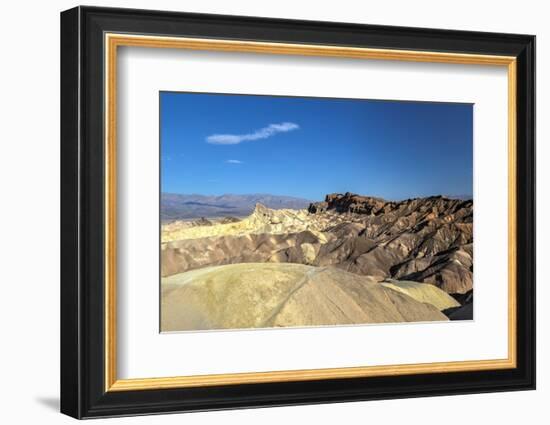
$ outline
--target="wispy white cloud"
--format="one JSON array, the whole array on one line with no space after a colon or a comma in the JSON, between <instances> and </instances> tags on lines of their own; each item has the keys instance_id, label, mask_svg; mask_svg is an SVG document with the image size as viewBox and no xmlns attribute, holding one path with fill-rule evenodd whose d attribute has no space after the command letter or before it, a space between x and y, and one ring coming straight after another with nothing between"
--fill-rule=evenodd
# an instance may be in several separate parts
<instances>
[{"instance_id":1,"label":"wispy white cloud","mask_svg":"<svg viewBox=\"0 0 550 425\"><path fill-rule=\"evenodd\" d=\"M211 135L206 138L207 143L218 145L232 145L239 144L246 141L252 141L269 138L279 133L290 132L299 129L299 125L291 122L285 122L277 124L271 124L263 128L257 130L251 133L238 135L234 134L215 134Z\"/></svg>"},{"instance_id":2,"label":"wispy white cloud","mask_svg":"<svg viewBox=\"0 0 550 425\"><path fill-rule=\"evenodd\" d=\"M243 164L243 162L239 160L233 159L229 159L225 161L226 163L231 164Z\"/></svg>"}]
</instances>

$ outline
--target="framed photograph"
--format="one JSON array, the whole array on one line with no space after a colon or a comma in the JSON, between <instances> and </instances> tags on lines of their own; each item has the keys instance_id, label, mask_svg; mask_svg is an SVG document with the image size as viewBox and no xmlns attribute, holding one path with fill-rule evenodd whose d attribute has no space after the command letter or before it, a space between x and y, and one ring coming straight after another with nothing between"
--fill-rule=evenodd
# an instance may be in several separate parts
<instances>
[{"instance_id":1,"label":"framed photograph","mask_svg":"<svg viewBox=\"0 0 550 425\"><path fill-rule=\"evenodd\" d=\"M61 412L80 418L535 389L535 36L119 9L79 7L61 13L61 191L62 195L61 368Z\"/></svg>"}]
</instances>

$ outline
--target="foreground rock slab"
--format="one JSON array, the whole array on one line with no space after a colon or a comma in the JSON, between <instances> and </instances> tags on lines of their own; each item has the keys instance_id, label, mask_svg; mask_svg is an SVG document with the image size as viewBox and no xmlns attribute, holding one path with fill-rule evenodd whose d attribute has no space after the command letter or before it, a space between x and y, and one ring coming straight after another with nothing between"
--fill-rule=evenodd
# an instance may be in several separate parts
<instances>
[{"instance_id":1,"label":"foreground rock slab","mask_svg":"<svg viewBox=\"0 0 550 425\"><path fill-rule=\"evenodd\" d=\"M332 267L316 267L299 264L283 263L279 264L259 263L248 263L209 267L178 274L162 279L161 310L161 331L176 331L282 327L316 326L435 321L448 321L447 317L434 305L418 301L400 290L394 290L367 276L362 276Z\"/></svg>"},{"instance_id":2,"label":"foreground rock slab","mask_svg":"<svg viewBox=\"0 0 550 425\"><path fill-rule=\"evenodd\" d=\"M383 285L388 288L398 291L407 295L420 302L427 303L433 305L441 311L448 309L460 307L461 305L457 300L435 286L430 284L407 281L388 280L381 283Z\"/></svg>"}]
</instances>

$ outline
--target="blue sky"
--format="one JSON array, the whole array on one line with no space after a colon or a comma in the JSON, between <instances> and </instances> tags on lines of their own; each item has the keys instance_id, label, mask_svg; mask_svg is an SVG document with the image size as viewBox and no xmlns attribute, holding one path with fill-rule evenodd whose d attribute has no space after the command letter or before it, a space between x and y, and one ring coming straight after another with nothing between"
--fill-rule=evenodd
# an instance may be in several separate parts
<instances>
[{"instance_id":1,"label":"blue sky","mask_svg":"<svg viewBox=\"0 0 550 425\"><path fill-rule=\"evenodd\" d=\"M466 104L385 101L238 95L161 92L161 184L163 192L209 195L263 193L301 197L319 201L329 192L351 192L394 200L439 194L452 195L472 195L473 105Z\"/></svg>"}]
</instances>

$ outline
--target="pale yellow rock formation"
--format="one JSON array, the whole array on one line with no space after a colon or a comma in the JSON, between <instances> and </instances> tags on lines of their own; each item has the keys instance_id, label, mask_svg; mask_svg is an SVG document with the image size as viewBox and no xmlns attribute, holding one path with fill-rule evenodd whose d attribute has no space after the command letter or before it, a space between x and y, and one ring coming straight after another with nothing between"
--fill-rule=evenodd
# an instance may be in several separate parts
<instances>
[{"instance_id":1,"label":"pale yellow rock formation","mask_svg":"<svg viewBox=\"0 0 550 425\"><path fill-rule=\"evenodd\" d=\"M453 307L459 307L460 303L446 292L431 284L408 281L398 281L389 279L381 283L381 284L389 288L403 293L420 302L427 303L433 305L441 311Z\"/></svg>"},{"instance_id":2,"label":"pale yellow rock formation","mask_svg":"<svg viewBox=\"0 0 550 425\"><path fill-rule=\"evenodd\" d=\"M247 263L210 267L178 274L162 279L161 330L169 331L305 326L315 326L428 321L444 321L449 320L436 307L419 301L399 291L391 289L366 276L361 276L331 267L315 267L299 264Z\"/></svg>"},{"instance_id":3,"label":"pale yellow rock formation","mask_svg":"<svg viewBox=\"0 0 550 425\"><path fill-rule=\"evenodd\" d=\"M258 203L253 213L249 216L235 223L217 224L209 226L192 226L187 222L179 221L162 226L162 243L166 242L222 236L240 236L248 234L279 234L296 233L307 230L316 234L319 239L327 241L323 232L329 225L335 224L325 217L321 218L312 217L305 209L300 210L284 209L275 210L267 208Z\"/></svg>"}]
</instances>

